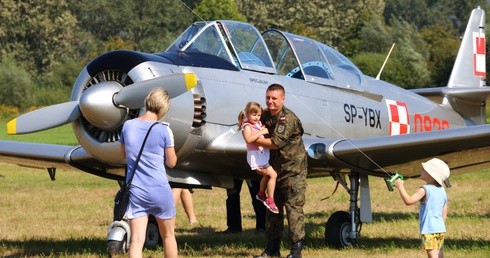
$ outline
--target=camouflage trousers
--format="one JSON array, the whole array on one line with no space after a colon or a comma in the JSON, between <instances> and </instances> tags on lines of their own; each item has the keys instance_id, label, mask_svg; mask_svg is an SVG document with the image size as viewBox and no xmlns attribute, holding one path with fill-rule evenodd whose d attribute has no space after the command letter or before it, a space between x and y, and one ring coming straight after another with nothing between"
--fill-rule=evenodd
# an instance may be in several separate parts
<instances>
[{"instance_id":1,"label":"camouflage trousers","mask_svg":"<svg viewBox=\"0 0 490 258\"><path fill-rule=\"evenodd\" d=\"M306 172L294 175L277 182L274 197L276 205L279 209L279 213L277 215L267 210L266 219L266 238L268 242L274 239L281 239L284 226L284 212L285 210L289 232L289 239L292 243L303 239L305 235L305 227L303 207L305 203L306 177Z\"/></svg>"}]
</instances>

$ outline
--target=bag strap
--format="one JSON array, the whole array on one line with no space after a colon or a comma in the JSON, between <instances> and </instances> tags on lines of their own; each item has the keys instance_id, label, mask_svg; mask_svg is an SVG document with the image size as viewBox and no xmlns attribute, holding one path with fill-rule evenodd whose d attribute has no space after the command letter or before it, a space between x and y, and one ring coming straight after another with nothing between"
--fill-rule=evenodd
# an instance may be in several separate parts
<instances>
[{"instance_id":1,"label":"bag strap","mask_svg":"<svg viewBox=\"0 0 490 258\"><path fill-rule=\"evenodd\" d=\"M133 169L133 173L132 173L130 178L128 182L127 183L128 186L131 185L132 180L136 171L136 169L143 151L144 147L148 137L151 130L155 125L159 123L160 122L155 122L155 123L151 125L145 137L138 155L134 166ZM127 176L126 174L125 176Z\"/></svg>"}]
</instances>

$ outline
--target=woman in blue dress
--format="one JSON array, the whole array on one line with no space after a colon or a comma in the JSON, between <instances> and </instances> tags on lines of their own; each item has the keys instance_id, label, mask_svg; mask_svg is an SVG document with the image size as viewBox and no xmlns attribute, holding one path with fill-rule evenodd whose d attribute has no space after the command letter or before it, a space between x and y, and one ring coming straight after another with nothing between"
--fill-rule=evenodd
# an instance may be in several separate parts
<instances>
[{"instance_id":1,"label":"woman in blue dress","mask_svg":"<svg viewBox=\"0 0 490 258\"><path fill-rule=\"evenodd\" d=\"M146 234L146 229L149 215L153 215L157 220L161 236L163 240L164 252L165 257L177 257L178 252L175 234L175 219L176 211L172 193L166 174L165 165L171 168L175 166L177 159L174 148L173 135L168 125L160 123L154 126L149 134L130 186L130 200L126 216L130 220L131 235L129 257L141 257ZM129 120L124 123L120 140L122 151L127 163L127 171L131 172L134 166L143 141L149 128L156 122L161 120L167 112L170 105L168 93L164 89L158 88L149 93L145 101L146 113L135 119Z\"/></svg>"}]
</instances>

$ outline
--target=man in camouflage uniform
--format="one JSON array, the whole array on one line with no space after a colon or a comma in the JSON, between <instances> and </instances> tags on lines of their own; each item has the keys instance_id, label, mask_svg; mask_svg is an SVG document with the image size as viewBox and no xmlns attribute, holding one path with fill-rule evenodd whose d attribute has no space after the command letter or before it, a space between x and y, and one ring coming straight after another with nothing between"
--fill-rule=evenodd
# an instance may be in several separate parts
<instances>
[{"instance_id":1,"label":"man in camouflage uniform","mask_svg":"<svg viewBox=\"0 0 490 258\"><path fill-rule=\"evenodd\" d=\"M270 154L270 163L278 174L274 196L276 204L279 209L279 214L274 214L267 211L266 218L266 235L267 245L264 251L261 255L255 257L280 257L280 246L282 233L284 226L284 210L285 208L289 230L289 238L291 242L291 252L287 257L295 258L301 256L301 250L302 246L301 242L305 235L305 228L303 207L305 203L305 198L307 167L307 156L302 138L303 130L302 124L296 115L290 110L284 106L285 92L283 86L276 84L271 84L266 91L266 100L267 108L262 115L261 120L262 124L269 130L270 138L259 139L255 142L261 146L271 149Z\"/></svg>"}]
</instances>

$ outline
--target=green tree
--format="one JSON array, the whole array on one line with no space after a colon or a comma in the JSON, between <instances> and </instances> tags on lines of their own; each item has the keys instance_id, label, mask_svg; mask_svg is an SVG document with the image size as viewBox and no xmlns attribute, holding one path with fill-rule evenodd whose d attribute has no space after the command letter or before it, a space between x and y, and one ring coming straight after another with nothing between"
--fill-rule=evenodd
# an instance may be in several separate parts
<instances>
[{"instance_id":1,"label":"green tree","mask_svg":"<svg viewBox=\"0 0 490 258\"><path fill-rule=\"evenodd\" d=\"M131 47L135 50L149 52L163 52L170 44L192 21L193 15L181 1L167 0L152 1L148 0L137 1L127 0L106 0L94 1L84 0L80 1L70 0L71 7L80 23L81 27L95 37L96 40L100 42L112 41L116 38L125 44L99 44L99 54L106 51L106 46L119 47ZM187 5L193 6L192 1L186 1Z\"/></svg>"},{"instance_id":2,"label":"green tree","mask_svg":"<svg viewBox=\"0 0 490 258\"><path fill-rule=\"evenodd\" d=\"M32 103L32 98L33 96L32 92L34 88L34 84L31 79L31 75L17 62L13 59L8 57L4 57L0 63L0 104L16 107L23 110L29 107Z\"/></svg>"},{"instance_id":3,"label":"green tree","mask_svg":"<svg viewBox=\"0 0 490 258\"><path fill-rule=\"evenodd\" d=\"M371 20L365 22L363 27L360 30L358 34L358 39L360 43L357 48L359 52L384 53L389 49L394 42L393 37L391 33L391 28L385 24L381 16L373 16Z\"/></svg>"},{"instance_id":4,"label":"green tree","mask_svg":"<svg viewBox=\"0 0 490 258\"><path fill-rule=\"evenodd\" d=\"M406 69L402 61L397 58L391 55L381 74L380 79L382 80L398 86L410 84L409 78L413 76L410 71ZM353 57L352 60L361 70L365 74L374 77L376 77L380 71L382 65L385 60L386 55L378 53L371 53L363 52Z\"/></svg>"},{"instance_id":5,"label":"green tree","mask_svg":"<svg viewBox=\"0 0 490 258\"><path fill-rule=\"evenodd\" d=\"M428 65L431 71L431 80L432 86L446 86L451 73L458 49L460 45L460 41L456 36L456 29L447 25L437 24L423 29L420 33L427 45L429 53L428 61Z\"/></svg>"},{"instance_id":6,"label":"green tree","mask_svg":"<svg viewBox=\"0 0 490 258\"><path fill-rule=\"evenodd\" d=\"M71 91L74 83L85 64L73 59L67 59L59 63L53 67L53 72L49 73L44 73L38 76L39 87L37 87L35 94L35 105L40 106L44 106L56 103L64 102L69 100Z\"/></svg>"},{"instance_id":7,"label":"green tree","mask_svg":"<svg viewBox=\"0 0 490 258\"><path fill-rule=\"evenodd\" d=\"M403 20L409 22L419 28L426 26L433 23L432 19L435 19L429 10L427 0L386 0L384 14L385 20L388 24L392 19Z\"/></svg>"},{"instance_id":8,"label":"green tree","mask_svg":"<svg viewBox=\"0 0 490 258\"><path fill-rule=\"evenodd\" d=\"M33 71L32 74L38 72L49 71L51 67L64 57L73 55L76 51L78 43L76 35L76 19L68 9L68 4L64 0L30 1L1 0L0 17L0 57L7 55L14 57L17 61L25 63L28 69Z\"/></svg>"},{"instance_id":9,"label":"green tree","mask_svg":"<svg viewBox=\"0 0 490 258\"><path fill-rule=\"evenodd\" d=\"M238 10L237 4L235 0L202 0L194 9L193 11L196 15L194 19L195 21L200 20L227 20L246 21L246 17Z\"/></svg>"},{"instance_id":10,"label":"green tree","mask_svg":"<svg viewBox=\"0 0 490 258\"><path fill-rule=\"evenodd\" d=\"M384 15L385 19L387 22L394 17L411 23L420 29L432 26L436 24L445 25L450 25L455 28L461 33L463 32L471 10L479 6L484 9L489 4L484 0L385 0L386 4Z\"/></svg>"},{"instance_id":11,"label":"green tree","mask_svg":"<svg viewBox=\"0 0 490 258\"><path fill-rule=\"evenodd\" d=\"M404 21L398 21L397 19L393 19L391 23L392 24L391 31L393 39L396 44L395 49L394 56L404 63L405 67L410 73L410 77L406 78L406 83L401 85L407 88L420 88L425 87L430 84L430 72L428 68L427 61L429 54L425 43L414 26Z\"/></svg>"},{"instance_id":12,"label":"green tree","mask_svg":"<svg viewBox=\"0 0 490 258\"><path fill-rule=\"evenodd\" d=\"M426 44L420 36L416 28L412 25L402 20L392 19L391 26L386 25L379 15L378 18L366 23L359 33L359 49L360 53L355 56L354 61L357 65L361 66L363 71L370 62L366 62L366 54L375 54L372 56L377 57L376 53L386 56L393 43L395 43L395 47L391 55L384 72L385 76L383 78L391 83L396 84L405 88L418 88L426 86L430 83L430 72L426 61L429 55ZM395 67L399 75L390 75L390 68L389 63L394 62L393 60L397 60L396 62L403 64L403 72L400 71L399 66ZM375 66L378 70L385 59L376 61L380 63ZM361 64L356 62L362 61Z\"/></svg>"},{"instance_id":13,"label":"green tree","mask_svg":"<svg viewBox=\"0 0 490 258\"><path fill-rule=\"evenodd\" d=\"M347 54L355 52L356 42L353 42L360 28L362 23L369 19L372 15L381 15L384 8L384 1L380 0L358 0L346 1L324 0L298 1L276 0L272 1L260 0L244 0L239 3L239 9L246 16L248 21L256 26L259 30L264 31L265 29L274 28L309 37L317 40L332 46Z\"/></svg>"}]
</instances>

